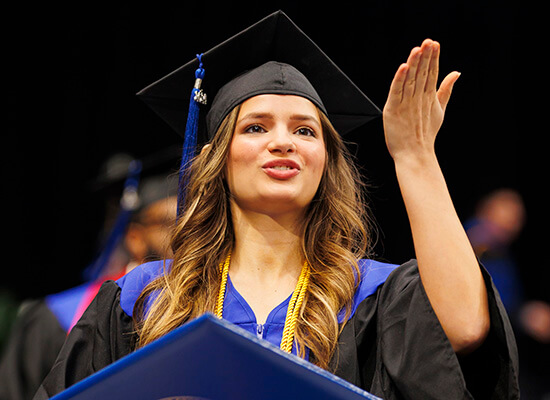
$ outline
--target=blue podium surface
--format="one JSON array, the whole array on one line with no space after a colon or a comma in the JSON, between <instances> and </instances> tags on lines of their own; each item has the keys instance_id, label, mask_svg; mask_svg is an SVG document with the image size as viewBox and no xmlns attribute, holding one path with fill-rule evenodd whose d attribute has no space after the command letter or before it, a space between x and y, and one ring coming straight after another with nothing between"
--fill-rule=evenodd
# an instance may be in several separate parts
<instances>
[{"instance_id":1,"label":"blue podium surface","mask_svg":"<svg viewBox=\"0 0 550 400\"><path fill-rule=\"evenodd\" d=\"M74 399L81 400L136 399L153 400L183 400L260 399L265 400L278 399L310 399L323 400L344 399L355 400L379 398L308 362L285 352L226 321L220 320L209 313L178 328L154 342L132 353L54 396L54 400Z\"/></svg>"}]
</instances>

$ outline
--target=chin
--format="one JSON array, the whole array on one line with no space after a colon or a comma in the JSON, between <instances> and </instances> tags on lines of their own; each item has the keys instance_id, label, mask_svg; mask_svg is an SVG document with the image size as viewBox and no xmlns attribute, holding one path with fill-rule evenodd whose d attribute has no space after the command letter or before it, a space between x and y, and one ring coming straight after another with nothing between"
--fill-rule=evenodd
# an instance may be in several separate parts
<instances>
[{"instance_id":1,"label":"chin","mask_svg":"<svg viewBox=\"0 0 550 400\"><path fill-rule=\"evenodd\" d=\"M297 192L293 190L279 190L277 191L271 191L268 193L261 195L259 202L264 203L273 203L279 205L279 206L286 205L291 208L303 208L307 206L311 201L314 195L314 194L311 195Z\"/></svg>"},{"instance_id":2,"label":"chin","mask_svg":"<svg viewBox=\"0 0 550 400\"><path fill-rule=\"evenodd\" d=\"M244 211L248 210L254 212L271 215L280 214L302 213L310 203L312 198L305 198L302 196L297 196L293 194L279 192L266 194L252 198L236 200L236 204Z\"/></svg>"}]
</instances>

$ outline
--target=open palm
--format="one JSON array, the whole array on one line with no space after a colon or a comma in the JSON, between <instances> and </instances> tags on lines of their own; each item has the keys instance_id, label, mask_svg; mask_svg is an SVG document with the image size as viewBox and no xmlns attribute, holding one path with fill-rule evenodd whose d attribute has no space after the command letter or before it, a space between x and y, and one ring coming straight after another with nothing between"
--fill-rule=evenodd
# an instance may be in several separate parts
<instances>
[{"instance_id":1,"label":"open palm","mask_svg":"<svg viewBox=\"0 0 550 400\"><path fill-rule=\"evenodd\" d=\"M406 63L400 66L394 77L383 113L384 127L388 149L394 160L400 157L421 157L434 154L434 146L435 138L442 124L446 107L450 98L453 86L460 75L458 72L453 72L446 76L437 90L437 84L439 69L440 44L427 38L420 47L416 47L412 50Z\"/></svg>"}]
</instances>

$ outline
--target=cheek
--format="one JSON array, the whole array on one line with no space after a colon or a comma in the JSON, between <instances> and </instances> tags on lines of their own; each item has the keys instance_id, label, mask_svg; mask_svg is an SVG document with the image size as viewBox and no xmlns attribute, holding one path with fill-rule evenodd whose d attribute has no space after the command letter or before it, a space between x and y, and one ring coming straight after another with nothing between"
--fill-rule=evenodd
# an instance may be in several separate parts
<instances>
[{"instance_id":1,"label":"cheek","mask_svg":"<svg viewBox=\"0 0 550 400\"><path fill-rule=\"evenodd\" d=\"M226 166L226 175L230 178L243 173L246 173L247 169L252 166L259 150L253 145L248 143L238 142L234 141L231 145Z\"/></svg>"},{"instance_id":2,"label":"cheek","mask_svg":"<svg viewBox=\"0 0 550 400\"><path fill-rule=\"evenodd\" d=\"M327 155L324 149L317 151L313 152L308 156L309 160L308 164L313 174L317 180L320 180L324 172L326 165Z\"/></svg>"}]
</instances>

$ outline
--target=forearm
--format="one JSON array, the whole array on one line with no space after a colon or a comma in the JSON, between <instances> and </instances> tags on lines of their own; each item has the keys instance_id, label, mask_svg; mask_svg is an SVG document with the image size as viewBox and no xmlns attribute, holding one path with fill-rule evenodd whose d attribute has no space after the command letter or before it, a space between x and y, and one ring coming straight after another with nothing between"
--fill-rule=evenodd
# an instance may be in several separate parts
<instances>
[{"instance_id":1,"label":"forearm","mask_svg":"<svg viewBox=\"0 0 550 400\"><path fill-rule=\"evenodd\" d=\"M489 324L487 297L485 286L475 255L456 212L436 157L433 155L420 160L416 157L395 159L396 173L410 223L419 270L423 285L434 310L456 353L465 353L479 346L487 335Z\"/></svg>"}]
</instances>

